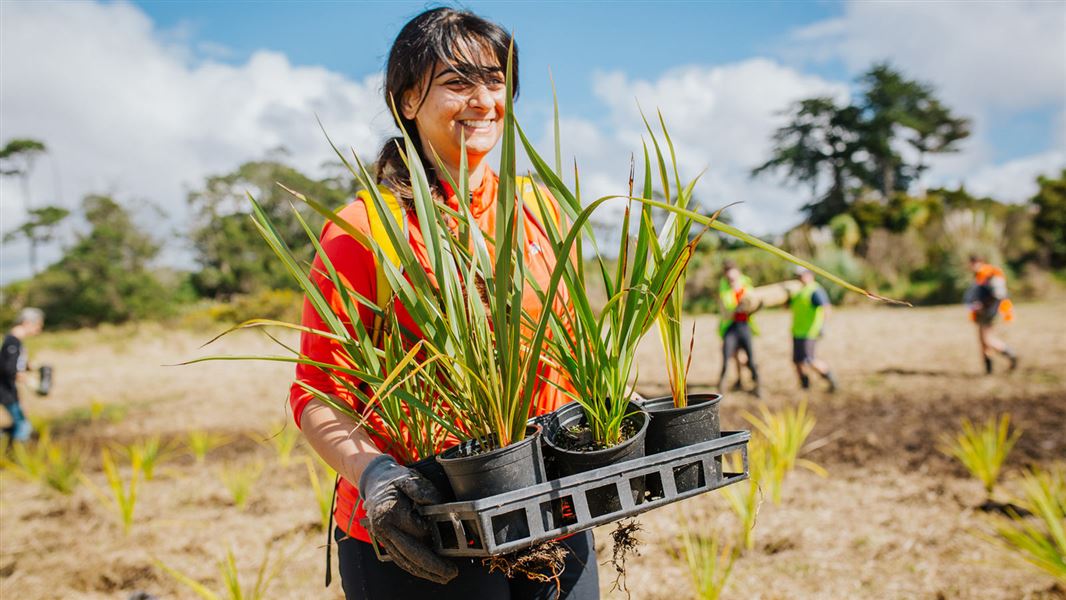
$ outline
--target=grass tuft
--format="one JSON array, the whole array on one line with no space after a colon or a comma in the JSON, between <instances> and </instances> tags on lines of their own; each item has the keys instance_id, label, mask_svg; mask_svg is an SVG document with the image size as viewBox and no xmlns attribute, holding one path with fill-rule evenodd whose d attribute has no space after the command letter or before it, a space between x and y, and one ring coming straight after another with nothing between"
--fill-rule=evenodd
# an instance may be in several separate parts
<instances>
[{"instance_id":1,"label":"grass tuft","mask_svg":"<svg viewBox=\"0 0 1066 600\"><path fill-rule=\"evenodd\" d=\"M972 475L983 483L987 496L991 498L1005 460L1022 433L1018 428L1010 432L1010 413L1004 413L999 418L991 417L979 429L966 417L961 422L961 430L953 437L943 433L938 447L943 453L958 460L963 464Z\"/></svg>"},{"instance_id":2,"label":"grass tuft","mask_svg":"<svg viewBox=\"0 0 1066 600\"><path fill-rule=\"evenodd\" d=\"M222 468L219 473L219 478L230 494L231 499L238 510L243 510L246 506L252 491L255 485L262 474L264 467L261 461L248 465L232 465Z\"/></svg>"},{"instance_id":3,"label":"grass tuft","mask_svg":"<svg viewBox=\"0 0 1066 600\"><path fill-rule=\"evenodd\" d=\"M1024 473L1021 484L1024 496L1018 502L1024 509L1032 513L1032 517L1023 517L1013 510L1009 517L992 517L995 536L986 536L992 541L1022 560L1053 577L1061 583L1066 584L1066 469L1060 467L1047 471L1034 470Z\"/></svg>"},{"instance_id":4,"label":"grass tuft","mask_svg":"<svg viewBox=\"0 0 1066 600\"><path fill-rule=\"evenodd\" d=\"M197 464L203 464L208 453L213 450L231 441L231 437L220 434L213 433L208 431L189 431L186 442L187 450L195 457Z\"/></svg>"},{"instance_id":5,"label":"grass tuft","mask_svg":"<svg viewBox=\"0 0 1066 600\"><path fill-rule=\"evenodd\" d=\"M139 454L130 453L131 468L128 482L123 480L118 468L112 458L110 451L105 448L101 450L101 462L107 481L110 492L110 497L86 477L82 477L103 505L111 507L118 517L123 529L123 533L128 535L132 527L137 499L137 479L142 470Z\"/></svg>"}]
</instances>

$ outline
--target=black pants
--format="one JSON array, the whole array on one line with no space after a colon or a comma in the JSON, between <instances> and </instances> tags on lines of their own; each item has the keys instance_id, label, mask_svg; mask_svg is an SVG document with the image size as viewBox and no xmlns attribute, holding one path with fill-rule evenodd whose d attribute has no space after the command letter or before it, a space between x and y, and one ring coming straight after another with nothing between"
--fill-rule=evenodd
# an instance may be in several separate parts
<instances>
[{"instance_id":1,"label":"black pants","mask_svg":"<svg viewBox=\"0 0 1066 600\"><path fill-rule=\"evenodd\" d=\"M729 362L740 350L744 351L747 357L747 364L754 382L758 383L759 379L755 357L753 351L753 336L749 324L745 322L733 322L726 331L723 337L723 359L720 377L720 382L724 382ZM737 376L739 381L740 375L738 371Z\"/></svg>"},{"instance_id":2,"label":"black pants","mask_svg":"<svg viewBox=\"0 0 1066 600\"><path fill-rule=\"evenodd\" d=\"M338 546L338 564L346 600L550 600L556 598L556 587L554 583L540 583L521 577L509 580L499 572L489 573L488 568L481 565L481 559L454 559L459 568L459 575L448 584L443 586L411 575L393 563L378 561L370 544L351 538L344 539L344 534L339 528L334 531ZM594 542L591 531L585 531L560 541L568 550L565 568L560 578L561 592L559 598L567 600L591 600L599 598L598 576Z\"/></svg>"}]
</instances>

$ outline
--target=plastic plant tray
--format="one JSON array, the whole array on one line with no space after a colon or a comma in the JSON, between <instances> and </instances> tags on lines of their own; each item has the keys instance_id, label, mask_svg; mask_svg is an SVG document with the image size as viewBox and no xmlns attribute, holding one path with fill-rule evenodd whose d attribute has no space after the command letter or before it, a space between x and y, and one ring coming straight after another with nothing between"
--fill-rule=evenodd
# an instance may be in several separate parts
<instances>
[{"instance_id":1,"label":"plastic plant tray","mask_svg":"<svg viewBox=\"0 0 1066 600\"><path fill-rule=\"evenodd\" d=\"M483 557L514 552L548 540L626 518L747 479L748 475L747 444L750 438L749 431L726 431L716 439L623 462L525 488L473 501L451 502L422 508L422 513L429 522L436 550L440 555L455 557ZM694 468L699 472L695 484L687 489L678 489L679 473ZM727 455L734 456L730 464L743 466L740 472L724 472L723 457ZM380 546L373 544L380 558L386 558ZM595 513L590 510L590 504L601 508Z\"/></svg>"}]
</instances>

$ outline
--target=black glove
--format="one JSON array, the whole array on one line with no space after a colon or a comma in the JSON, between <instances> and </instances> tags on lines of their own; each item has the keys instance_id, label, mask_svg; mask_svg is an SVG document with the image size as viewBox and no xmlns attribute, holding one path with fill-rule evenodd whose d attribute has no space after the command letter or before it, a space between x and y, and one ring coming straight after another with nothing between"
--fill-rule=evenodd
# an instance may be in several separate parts
<instances>
[{"instance_id":1,"label":"black glove","mask_svg":"<svg viewBox=\"0 0 1066 600\"><path fill-rule=\"evenodd\" d=\"M361 475L358 486L368 520L369 530L375 541L381 545L396 564L413 575L441 584L446 584L456 576L458 571L454 563L437 555L424 541L429 538L429 528L425 520L416 510L415 505L427 505L439 503L443 499L433 484L416 472L400 465L391 456L383 454L372 459Z\"/></svg>"}]
</instances>

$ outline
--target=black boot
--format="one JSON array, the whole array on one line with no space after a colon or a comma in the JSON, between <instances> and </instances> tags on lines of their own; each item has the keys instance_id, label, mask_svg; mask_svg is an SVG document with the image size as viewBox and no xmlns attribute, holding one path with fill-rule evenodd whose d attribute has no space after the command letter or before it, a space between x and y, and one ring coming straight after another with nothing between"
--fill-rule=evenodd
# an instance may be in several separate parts
<instances>
[{"instance_id":1,"label":"black boot","mask_svg":"<svg viewBox=\"0 0 1066 600\"><path fill-rule=\"evenodd\" d=\"M809 389L810 385L810 381L809 376L805 375L801 375L800 377L801 389Z\"/></svg>"},{"instance_id":2,"label":"black boot","mask_svg":"<svg viewBox=\"0 0 1066 600\"><path fill-rule=\"evenodd\" d=\"M993 363L991 357L985 354L984 359L985 373L988 375L992 374L993 370Z\"/></svg>"},{"instance_id":3,"label":"black boot","mask_svg":"<svg viewBox=\"0 0 1066 600\"><path fill-rule=\"evenodd\" d=\"M1016 353L1010 348L1006 348L1003 352L1004 356L1008 359L1009 363L1009 371L1013 372L1016 370L1018 363L1018 357Z\"/></svg>"},{"instance_id":4,"label":"black boot","mask_svg":"<svg viewBox=\"0 0 1066 600\"><path fill-rule=\"evenodd\" d=\"M834 393L837 388L837 383L834 376L833 376L832 372L826 372L824 378L828 383L828 393Z\"/></svg>"}]
</instances>

